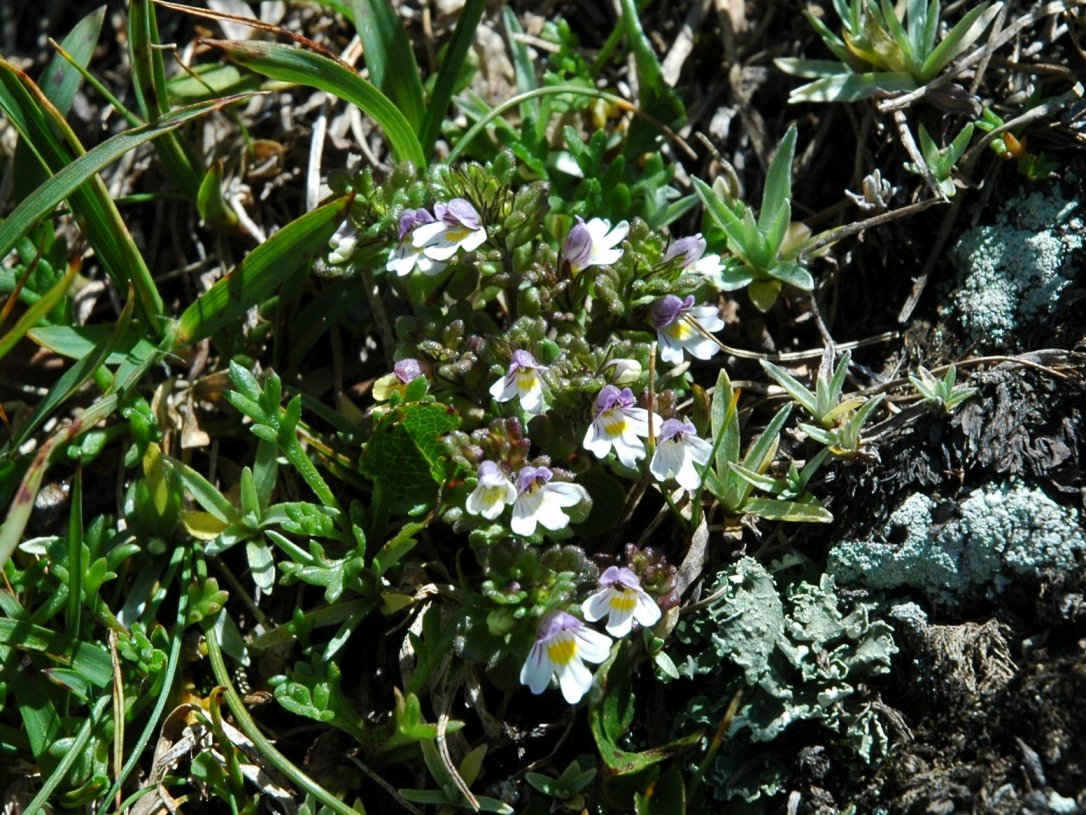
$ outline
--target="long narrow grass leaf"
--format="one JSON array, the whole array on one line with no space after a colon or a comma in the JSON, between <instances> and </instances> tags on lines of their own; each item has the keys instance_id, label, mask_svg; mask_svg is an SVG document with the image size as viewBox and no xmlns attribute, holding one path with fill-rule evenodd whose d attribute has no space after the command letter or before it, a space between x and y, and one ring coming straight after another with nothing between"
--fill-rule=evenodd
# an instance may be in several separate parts
<instances>
[{"instance_id":1,"label":"long narrow grass leaf","mask_svg":"<svg viewBox=\"0 0 1086 815\"><path fill-rule=\"evenodd\" d=\"M67 125L25 74L0 57L0 109L9 116L23 138L33 145L44 164L55 174L18 205L0 225L0 257L5 256L22 236L67 197L88 239L106 270L122 290L131 282L136 290L141 308L156 330L161 330L158 320L165 310L151 274L97 172L129 151L195 118L245 97L229 97L180 109L153 123L118 134L75 158L51 133L50 121L55 121L67 130ZM43 111L52 111L47 119Z\"/></svg>"},{"instance_id":2,"label":"long narrow grass leaf","mask_svg":"<svg viewBox=\"0 0 1086 815\"><path fill-rule=\"evenodd\" d=\"M150 0L131 0L128 5L128 40L133 87L145 120L158 119L167 114L170 108L166 74L154 6ZM164 170L189 201L195 202L204 172L198 161L185 142L175 133L167 133L153 144Z\"/></svg>"},{"instance_id":3,"label":"long narrow grass leaf","mask_svg":"<svg viewBox=\"0 0 1086 815\"><path fill-rule=\"evenodd\" d=\"M62 42L62 46L71 58L72 62L58 54L54 55L42 76L39 84L60 115L66 117L70 110L81 80L81 73L74 65L86 66L90 61L98 42L106 9L104 5L91 12L78 22ZM34 161L28 143L21 140L16 146L13 166L13 182L16 201L22 200L26 194L41 184L47 176L40 164Z\"/></svg>"},{"instance_id":4,"label":"long narrow grass leaf","mask_svg":"<svg viewBox=\"0 0 1086 815\"><path fill-rule=\"evenodd\" d=\"M363 47L363 58L371 80L377 88L395 103L416 133L422 133L422 124L425 114L423 88L413 49L397 12L389 0L351 0L354 23Z\"/></svg>"},{"instance_id":5,"label":"long narrow grass leaf","mask_svg":"<svg viewBox=\"0 0 1086 815\"><path fill-rule=\"evenodd\" d=\"M950 62L969 48L984 32L1003 6L1002 1L990 6L983 4L969 10L927 57L920 69L923 82L927 82L939 74Z\"/></svg>"},{"instance_id":6,"label":"long narrow grass leaf","mask_svg":"<svg viewBox=\"0 0 1086 815\"><path fill-rule=\"evenodd\" d=\"M421 169L426 166L426 158L417 136L402 112L376 87L348 66L323 55L278 43L259 41L237 42L221 40L207 40L203 42L220 50L230 59L256 72L275 80L294 83L322 90L355 105L375 121L384 133L393 152L400 161L412 161Z\"/></svg>"},{"instance_id":7,"label":"long narrow grass leaf","mask_svg":"<svg viewBox=\"0 0 1086 815\"><path fill-rule=\"evenodd\" d=\"M15 344L27 334L63 297L74 280L79 268L77 264L72 264L63 278L53 285L49 290L39 301L29 308L11 329L0 338L0 360L2 360Z\"/></svg>"},{"instance_id":8,"label":"long narrow grass leaf","mask_svg":"<svg viewBox=\"0 0 1086 815\"><path fill-rule=\"evenodd\" d=\"M424 150L430 152L440 135L442 122L445 120L451 98L465 61L475 38L475 33L487 5L486 0L467 0L459 15L453 35L446 49L445 57L439 70L433 92L423 120L420 140Z\"/></svg>"},{"instance_id":9,"label":"long narrow grass leaf","mask_svg":"<svg viewBox=\"0 0 1086 815\"><path fill-rule=\"evenodd\" d=\"M98 338L96 342L79 346L80 353L72 355L77 361L55 381L46 395L35 407L34 412L19 426L7 449L18 449L43 422L90 378L101 364L120 364L124 359L133 355L138 346L146 358L154 354L154 346L137 334L134 338L129 329L140 330L132 324L134 298L130 297L115 326L104 325L84 327L84 330L103 329L94 333ZM75 332L74 327L56 326L32 330L28 336L40 343L40 333L49 330ZM111 361L113 350L125 335L132 338L133 344ZM41 344L50 347L46 342Z\"/></svg>"},{"instance_id":10,"label":"long narrow grass leaf","mask_svg":"<svg viewBox=\"0 0 1086 815\"><path fill-rule=\"evenodd\" d=\"M86 642L76 640L64 634L33 624L26 620L0 618L0 644L19 650L45 653L60 664L77 671L92 684L99 687L107 687L112 680L112 664L108 652L104 649Z\"/></svg>"},{"instance_id":11,"label":"long narrow grass leaf","mask_svg":"<svg viewBox=\"0 0 1086 815\"><path fill-rule=\"evenodd\" d=\"M0 256L6 255L18 240L38 221L50 213L62 200L76 192L78 188L102 169L131 150L201 116L250 96L242 95L197 104L174 111L161 119L141 127L122 132L108 139L72 161L60 170L17 207L0 225ZM8 75L9 70L17 70L0 57L0 76Z\"/></svg>"},{"instance_id":12,"label":"long narrow grass leaf","mask_svg":"<svg viewBox=\"0 0 1086 815\"><path fill-rule=\"evenodd\" d=\"M175 338L178 347L206 338L243 315L253 306L262 302L273 294L279 286L305 269L308 263L317 252L324 248L342 219L350 202L350 198L341 198L302 216L284 227L245 257L240 264L188 307L179 318Z\"/></svg>"}]
</instances>

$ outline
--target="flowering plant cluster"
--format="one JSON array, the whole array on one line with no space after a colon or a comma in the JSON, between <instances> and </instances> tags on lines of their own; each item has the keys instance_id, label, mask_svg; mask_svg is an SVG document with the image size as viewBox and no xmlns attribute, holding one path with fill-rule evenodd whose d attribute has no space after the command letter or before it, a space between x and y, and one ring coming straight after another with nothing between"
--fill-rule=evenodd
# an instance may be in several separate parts
<instances>
[{"instance_id":1,"label":"flowering plant cluster","mask_svg":"<svg viewBox=\"0 0 1086 815\"><path fill-rule=\"evenodd\" d=\"M400 422L433 472L436 493L426 503L455 530L467 532L484 576L478 599L464 605L462 653L493 667L508 659L520 662L519 681L539 694L555 679L568 703L580 701L592 685L590 665L603 663L636 623L647 630L659 623L667 589L642 586L645 563L616 565L606 548L593 551L583 539L619 523L648 484L681 525L701 515L704 489L736 520L748 512L797 520L825 520L825 514L804 488L823 457L782 485L762 474L773 460L772 434L740 462L730 384L717 385L713 421L696 408L693 366L710 363L722 347L717 334L726 328L718 295L730 286L729 261L709 251L703 233L669 240L640 221L553 212L538 187L513 188L513 161L490 164L435 170L426 178L410 177L381 189L361 174L352 218L333 240L328 263L382 265L386 273L381 309L393 310L394 371L374 381L374 427L365 451L366 473L380 483L395 484L403 478L383 461ZM420 440L410 422L415 413L437 416L455 417L437 439ZM417 513L426 480L398 492L398 506ZM649 637L658 666L668 666L659 638ZM781 497L753 499L751 490L761 487ZM786 411L770 432L778 433Z\"/></svg>"}]
</instances>

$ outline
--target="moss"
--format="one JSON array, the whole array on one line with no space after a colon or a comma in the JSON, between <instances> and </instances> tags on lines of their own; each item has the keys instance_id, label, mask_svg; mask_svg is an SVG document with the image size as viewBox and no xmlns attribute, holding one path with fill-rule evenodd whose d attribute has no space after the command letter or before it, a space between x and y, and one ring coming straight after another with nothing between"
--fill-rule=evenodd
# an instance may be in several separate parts
<instances>
[{"instance_id":1,"label":"moss","mask_svg":"<svg viewBox=\"0 0 1086 815\"><path fill-rule=\"evenodd\" d=\"M958 516L942 523L935 520L938 505L923 493L910 496L895 511L874 540L843 541L830 551L828 570L840 584L865 586L877 589L916 588L940 603L951 605L981 594L997 595L1015 576L1050 570L1068 571L1086 551L1086 536L1078 512L1057 505L1042 492L1016 484L998 484L973 491L958 507Z\"/></svg>"},{"instance_id":2,"label":"moss","mask_svg":"<svg viewBox=\"0 0 1086 815\"><path fill-rule=\"evenodd\" d=\"M989 345L1006 345L1015 332L1053 311L1061 295L1074 279L1072 254L1083 247L1086 228L1078 212L1079 202L1039 193L1010 199L998 215L994 224L975 227L963 234L950 253L959 272L958 287L952 297L953 307L964 327L974 340Z\"/></svg>"}]
</instances>

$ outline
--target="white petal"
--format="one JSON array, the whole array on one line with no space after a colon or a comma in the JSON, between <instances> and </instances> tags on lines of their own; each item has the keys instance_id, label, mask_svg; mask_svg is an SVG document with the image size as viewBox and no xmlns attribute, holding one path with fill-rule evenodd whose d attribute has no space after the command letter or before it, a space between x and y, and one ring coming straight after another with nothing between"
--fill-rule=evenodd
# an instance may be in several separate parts
<instances>
[{"instance_id":1,"label":"white petal","mask_svg":"<svg viewBox=\"0 0 1086 815\"><path fill-rule=\"evenodd\" d=\"M719 352L720 348L715 342L700 335L683 343L687 351L694 357L698 359L705 360L709 359Z\"/></svg>"},{"instance_id":2,"label":"white petal","mask_svg":"<svg viewBox=\"0 0 1086 815\"><path fill-rule=\"evenodd\" d=\"M613 442L614 451L622 464L630 468L636 468L636 462L646 456L647 452L645 447L639 438L622 436L614 439Z\"/></svg>"},{"instance_id":3,"label":"white petal","mask_svg":"<svg viewBox=\"0 0 1086 815\"><path fill-rule=\"evenodd\" d=\"M639 590L637 596L637 603L633 615L637 622L644 627L650 627L656 624L662 616L662 612L656 602L645 591Z\"/></svg>"},{"instance_id":4,"label":"white petal","mask_svg":"<svg viewBox=\"0 0 1086 815\"><path fill-rule=\"evenodd\" d=\"M609 588L605 588L598 591L589 597L583 602L581 607L583 615L588 621L593 622L600 620L609 613L609 597L612 590Z\"/></svg>"},{"instance_id":5,"label":"white petal","mask_svg":"<svg viewBox=\"0 0 1086 815\"><path fill-rule=\"evenodd\" d=\"M569 523L569 518L562 510L562 505L554 501L554 494L546 491L548 485L539 490L544 495L535 514L535 520L549 530L555 531L565 528Z\"/></svg>"},{"instance_id":6,"label":"white petal","mask_svg":"<svg viewBox=\"0 0 1086 815\"><path fill-rule=\"evenodd\" d=\"M517 497L512 513L511 528L514 533L523 536L529 536L535 533L539 513L542 508L543 494L538 490L534 492L522 494Z\"/></svg>"},{"instance_id":7,"label":"white petal","mask_svg":"<svg viewBox=\"0 0 1086 815\"><path fill-rule=\"evenodd\" d=\"M622 409L622 413L627 419L628 424L626 428L636 436L644 437L648 437L648 424L649 412L643 408L632 407ZM661 417L654 413L653 420L655 428L659 429L662 423Z\"/></svg>"},{"instance_id":8,"label":"white petal","mask_svg":"<svg viewBox=\"0 0 1086 815\"><path fill-rule=\"evenodd\" d=\"M685 489L692 492L697 490L701 483L701 477L695 467L694 461L688 456L684 455L680 466L675 474L675 480Z\"/></svg>"},{"instance_id":9,"label":"white petal","mask_svg":"<svg viewBox=\"0 0 1086 815\"><path fill-rule=\"evenodd\" d=\"M396 248L390 255L386 264L386 270L395 272L399 276L406 276L415 268L416 264L417 254L402 245Z\"/></svg>"},{"instance_id":10,"label":"white petal","mask_svg":"<svg viewBox=\"0 0 1086 815\"><path fill-rule=\"evenodd\" d=\"M526 391L520 391L519 394L521 407L528 413L537 414L543 411L544 407L543 393L540 381L536 377L536 380L531 388Z\"/></svg>"},{"instance_id":11,"label":"white petal","mask_svg":"<svg viewBox=\"0 0 1086 815\"><path fill-rule=\"evenodd\" d=\"M702 465L707 463L712 454L712 444L706 440L695 436L689 436L684 441L689 455L697 464Z\"/></svg>"},{"instance_id":12,"label":"white petal","mask_svg":"<svg viewBox=\"0 0 1086 815\"><path fill-rule=\"evenodd\" d=\"M608 633L615 638L621 638L626 636L631 630L634 617L634 608L623 610L619 610L611 609L608 621L605 627Z\"/></svg>"},{"instance_id":13,"label":"white petal","mask_svg":"<svg viewBox=\"0 0 1086 815\"><path fill-rule=\"evenodd\" d=\"M411 233L411 243L418 248L422 248L437 240L449 231L449 226L442 221L437 221L417 226Z\"/></svg>"},{"instance_id":14,"label":"white petal","mask_svg":"<svg viewBox=\"0 0 1086 815\"><path fill-rule=\"evenodd\" d=\"M438 274L446 268L447 264L442 262L435 261L420 252L419 253L416 260L417 266L420 272L428 276L433 276Z\"/></svg>"},{"instance_id":15,"label":"white petal","mask_svg":"<svg viewBox=\"0 0 1086 815\"><path fill-rule=\"evenodd\" d=\"M574 635L578 643L578 657L592 663L603 663L609 656L612 642L609 637L587 627L582 627L576 631Z\"/></svg>"},{"instance_id":16,"label":"white petal","mask_svg":"<svg viewBox=\"0 0 1086 815\"><path fill-rule=\"evenodd\" d=\"M589 499L587 491L583 486L574 483L564 482L549 482L542 489L548 493L548 501L563 507L573 507Z\"/></svg>"},{"instance_id":17,"label":"white petal","mask_svg":"<svg viewBox=\"0 0 1086 815\"><path fill-rule=\"evenodd\" d=\"M725 322L721 319L719 309L715 306L700 306L691 308L688 313L707 331L711 333L721 330L725 327Z\"/></svg>"},{"instance_id":18,"label":"white petal","mask_svg":"<svg viewBox=\"0 0 1086 815\"><path fill-rule=\"evenodd\" d=\"M517 395L515 386L510 382L510 378L507 375L500 378L490 387L489 392L494 399L500 402L504 402L508 401Z\"/></svg>"},{"instance_id":19,"label":"white petal","mask_svg":"<svg viewBox=\"0 0 1086 815\"><path fill-rule=\"evenodd\" d=\"M683 359L683 353L682 346L672 337L668 334L662 331L658 331L658 350L660 358L665 362L675 365L682 363Z\"/></svg>"},{"instance_id":20,"label":"white petal","mask_svg":"<svg viewBox=\"0 0 1086 815\"><path fill-rule=\"evenodd\" d=\"M618 261L622 255L621 249L614 249L600 250L594 245L588 260L585 265L588 266L595 266L612 265Z\"/></svg>"},{"instance_id":21,"label":"white petal","mask_svg":"<svg viewBox=\"0 0 1086 815\"><path fill-rule=\"evenodd\" d=\"M601 459L606 457L610 451L612 446L612 439L599 427L598 422L594 421L589 427L584 438L583 443L584 448Z\"/></svg>"},{"instance_id":22,"label":"white petal","mask_svg":"<svg viewBox=\"0 0 1086 815\"><path fill-rule=\"evenodd\" d=\"M555 668L546 657L545 646L537 642L532 649L520 672L520 681L529 687L534 694L540 694L547 688Z\"/></svg>"},{"instance_id":23,"label":"white petal","mask_svg":"<svg viewBox=\"0 0 1086 815\"><path fill-rule=\"evenodd\" d=\"M650 471L657 480L666 481L682 465L682 451L676 442L669 440L659 442L650 463Z\"/></svg>"},{"instance_id":24,"label":"white petal","mask_svg":"<svg viewBox=\"0 0 1086 815\"><path fill-rule=\"evenodd\" d=\"M564 668L559 670L558 675L559 684L564 698L571 705L579 702L591 687L592 683L592 675L580 660L575 659Z\"/></svg>"},{"instance_id":25,"label":"white petal","mask_svg":"<svg viewBox=\"0 0 1086 815\"><path fill-rule=\"evenodd\" d=\"M460 241L460 247L465 251L473 251L483 244L487 238L487 234L485 228L479 228L471 233Z\"/></svg>"},{"instance_id":26,"label":"white petal","mask_svg":"<svg viewBox=\"0 0 1086 815\"><path fill-rule=\"evenodd\" d=\"M423 254L428 258L434 261L444 262L452 258L456 253L459 248L459 244L444 235L430 243L426 244L422 249Z\"/></svg>"}]
</instances>

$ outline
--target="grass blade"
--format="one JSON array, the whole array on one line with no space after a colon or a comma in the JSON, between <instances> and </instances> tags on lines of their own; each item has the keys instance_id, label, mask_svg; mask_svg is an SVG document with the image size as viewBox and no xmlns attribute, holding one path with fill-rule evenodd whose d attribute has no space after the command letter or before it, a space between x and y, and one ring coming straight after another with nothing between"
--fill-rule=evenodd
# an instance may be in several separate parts
<instances>
[{"instance_id":1,"label":"grass blade","mask_svg":"<svg viewBox=\"0 0 1086 815\"><path fill-rule=\"evenodd\" d=\"M686 110L677 92L665 82L660 63L640 23L638 10L634 0L620 0L621 14L619 25L623 27L628 47L634 58L638 84L638 105L645 113L672 128L680 127L686 121ZM659 129L652 127L642 120L636 119L630 124L626 151L630 156L657 149L656 144Z\"/></svg>"},{"instance_id":2,"label":"grass blade","mask_svg":"<svg viewBox=\"0 0 1086 815\"><path fill-rule=\"evenodd\" d=\"M132 0L128 6L128 38L133 86L144 119L150 121L166 115L170 110L167 81L154 7L149 0ZM154 145L164 169L188 200L195 203L204 169L176 133L171 132L163 135Z\"/></svg>"},{"instance_id":3,"label":"grass blade","mask_svg":"<svg viewBox=\"0 0 1086 815\"><path fill-rule=\"evenodd\" d=\"M355 26L363 46L363 57L372 83L391 100L395 103L416 133L423 133L421 126L425 116L423 88L413 49L397 13L389 0L352 0L351 5Z\"/></svg>"},{"instance_id":4,"label":"grass blade","mask_svg":"<svg viewBox=\"0 0 1086 815\"><path fill-rule=\"evenodd\" d=\"M424 150L429 154L440 135L442 123L445 119L455 86L475 37L475 33L486 7L486 0L467 0L460 14L452 37L446 49L446 55L438 74L431 100L427 108L421 132L420 140Z\"/></svg>"},{"instance_id":5,"label":"grass blade","mask_svg":"<svg viewBox=\"0 0 1086 815\"><path fill-rule=\"evenodd\" d=\"M75 357L78 361L59 377L42 400L38 403L33 412L20 426L6 446L7 451L20 448L34 430L87 381L101 364L120 364L124 357L110 362L111 352L132 325L131 321L135 297L130 296L116 325L89 326L85 329L105 329L106 333ZM138 342L143 357L150 358L154 353L154 347L141 337ZM29 336L38 343L39 332L45 329L29 332ZM136 345L128 349L125 357L136 354ZM75 329L57 326L52 328L58 331ZM47 343L41 343L54 350Z\"/></svg>"},{"instance_id":6,"label":"grass blade","mask_svg":"<svg viewBox=\"0 0 1086 815\"><path fill-rule=\"evenodd\" d=\"M329 239L343 218L351 200L347 196L319 208L291 222L254 250L226 276L187 308L179 319L174 339L176 348L210 336L240 317L251 307L270 297L278 287L305 267L313 255L325 248Z\"/></svg>"},{"instance_id":7,"label":"grass blade","mask_svg":"<svg viewBox=\"0 0 1086 815\"><path fill-rule=\"evenodd\" d=\"M17 650L42 652L64 666L79 672L89 682L98 687L106 687L111 683L113 674L110 656L106 650L86 642L79 641L65 635L23 620L0 618L0 644Z\"/></svg>"},{"instance_id":8,"label":"grass blade","mask_svg":"<svg viewBox=\"0 0 1086 815\"><path fill-rule=\"evenodd\" d=\"M74 280L79 268L78 264L72 263L64 277L53 286L39 301L29 308L12 329L0 338L0 360L2 360L15 344L27 334L56 304L64 295Z\"/></svg>"},{"instance_id":9,"label":"grass blade","mask_svg":"<svg viewBox=\"0 0 1086 815\"><path fill-rule=\"evenodd\" d=\"M57 53L52 59L42 75L40 85L60 115L64 117L68 115L81 79L81 74L64 58ZM80 20L62 42L62 46L76 63L85 66L89 63L99 38L106 9L103 5ZM28 144L21 140L16 147L13 165L13 181L16 201L21 201L25 195L38 186L46 179L47 175L33 158Z\"/></svg>"},{"instance_id":10,"label":"grass blade","mask_svg":"<svg viewBox=\"0 0 1086 815\"><path fill-rule=\"evenodd\" d=\"M73 210L86 222L87 237L119 286L125 289L130 279L135 288L142 309L149 318L162 317L164 307L151 275L97 173L129 151L190 121L248 96L242 95L194 105L173 112L155 122L117 134L69 162L62 153L51 152L47 163L56 173L22 202L0 225L0 257L5 256L22 236L37 222L48 215L64 198L70 198ZM28 93L25 99L16 99L15 88L27 92L21 81L29 83L29 78L0 57L0 106L31 144L41 144L34 139L49 124L43 119L35 123L32 112L22 103L15 109L6 104L14 101L32 103ZM117 240L118 229L123 230L124 240ZM161 330L156 320L152 319L152 329ZM53 148L60 148L61 144L52 138ZM30 127L29 133L24 131L22 125Z\"/></svg>"},{"instance_id":11,"label":"grass blade","mask_svg":"<svg viewBox=\"0 0 1086 815\"><path fill-rule=\"evenodd\" d=\"M220 40L205 40L204 44L217 48L233 61L256 72L275 80L294 83L322 90L355 105L374 120L383 131L394 154L400 161L412 161L420 169L425 168L427 162L418 138L402 112L375 86L344 64L323 55L274 42L257 41L239 42Z\"/></svg>"}]
</instances>

